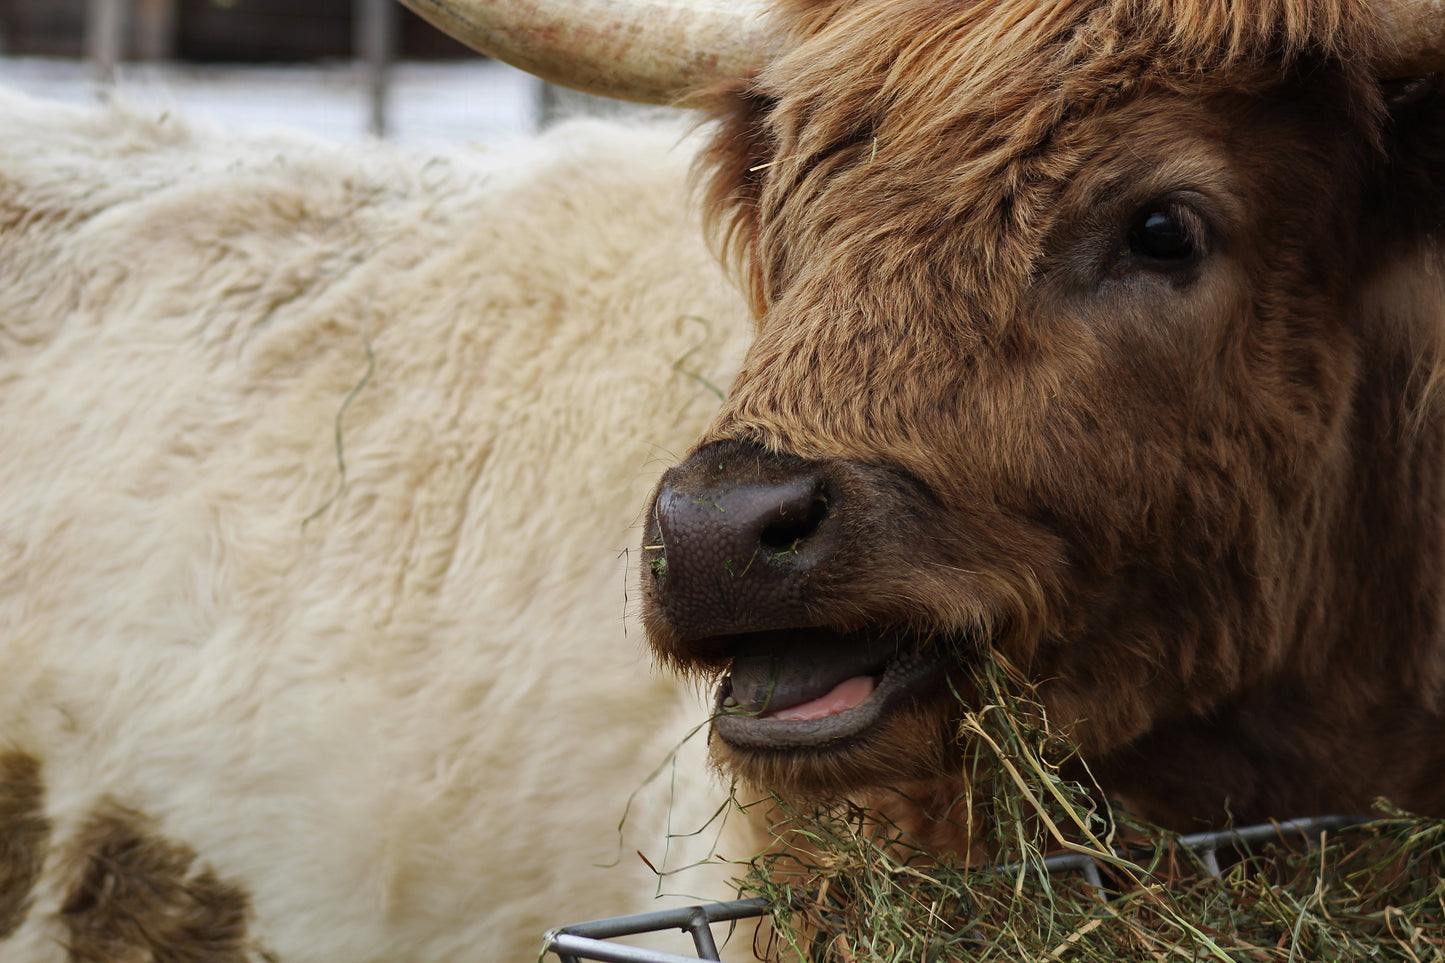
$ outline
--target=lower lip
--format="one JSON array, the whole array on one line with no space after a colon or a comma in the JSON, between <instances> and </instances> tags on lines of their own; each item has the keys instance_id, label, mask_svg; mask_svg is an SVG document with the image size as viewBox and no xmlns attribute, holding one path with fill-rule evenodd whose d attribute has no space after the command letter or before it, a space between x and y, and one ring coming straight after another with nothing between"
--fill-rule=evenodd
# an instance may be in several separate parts
<instances>
[{"instance_id":1,"label":"lower lip","mask_svg":"<svg viewBox=\"0 0 1445 963\"><path fill-rule=\"evenodd\" d=\"M848 707L807 714L809 718L788 718L786 712L800 710L800 705L762 716L723 709L720 702L713 724L715 735L731 746L742 751L805 751L829 748L865 736L894 705L920 693L943 675L941 660L920 658L905 667L890 665L880 680L865 675L866 683L856 681L860 676L847 680L839 686L869 687L869 693L859 701L852 701L857 693L843 693ZM828 700L839 690L837 686L833 691L815 702ZM727 682L719 690L720 699L728 694Z\"/></svg>"}]
</instances>

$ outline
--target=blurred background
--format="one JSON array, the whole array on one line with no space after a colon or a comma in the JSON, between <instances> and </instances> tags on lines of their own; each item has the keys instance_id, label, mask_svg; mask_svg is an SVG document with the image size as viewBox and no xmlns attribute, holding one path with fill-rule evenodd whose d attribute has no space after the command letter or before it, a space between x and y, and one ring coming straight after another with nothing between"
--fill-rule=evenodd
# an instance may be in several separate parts
<instances>
[{"instance_id":1,"label":"blurred background","mask_svg":"<svg viewBox=\"0 0 1445 963\"><path fill-rule=\"evenodd\" d=\"M89 102L116 93L131 102L243 128L297 127L334 140L358 140L374 136L407 143L470 142L498 145L529 134L562 113L607 108L595 100L559 90L473 52L391 0L0 0L0 84L41 96L73 102Z\"/></svg>"}]
</instances>

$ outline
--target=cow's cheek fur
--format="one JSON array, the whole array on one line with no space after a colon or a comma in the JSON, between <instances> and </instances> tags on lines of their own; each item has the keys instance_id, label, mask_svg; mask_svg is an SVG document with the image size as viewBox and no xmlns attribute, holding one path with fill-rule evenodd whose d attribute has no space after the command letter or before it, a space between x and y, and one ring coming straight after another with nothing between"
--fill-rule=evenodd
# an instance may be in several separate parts
<instances>
[{"instance_id":1,"label":"cow's cheek fur","mask_svg":"<svg viewBox=\"0 0 1445 963\"><path fill-rule=\"evenodd\" d=\"M1045 657L1048 699L1060 718L1088 720L1078 734L1090 750L1121 745L1161 721L1208 713L1233 694L1290 666L1309 674L1322 670L1336 626L1322 624L1319 587L1330 583L1334 538L1348 509L1354 445L1351 433L1364 349L1349 312L1354 305L1341 280L1360 274L1356 253L1346 245L1304 252L1291 247L1290 239L1343 235L1351 191L1331 182L1356 166L1348 156L1324 157L1317 165L1296 164L1290 174L1337 204L1291 209L1275 181L1284 179L1262 147L1256 162L1236 164L1251 174L1238 189L1251 218L1243 220L1163 325L1118 324L1130 314L1121 306L1108 320L1130 332L1100 369L1117 372L1113 385L1102 379L1079 389L1102 415L1098 438L1061 449L1075 453L1075 485L1040 493L1034 503L1053 506L1079 556L1074 559L1070 610L1058 620L1057 658Z\"/></svg>"},{"instance_id":2,"label":"cow's cheek fur","mask_svg":"<svg viewBox=\"0 0 1445 963\"><path fill-rule=\"evenodd\" d=\"M1172 399L1097 383L1096 437L1063 444L1052 457L1071 471L1057 473L1060 484L1032 492L1030 512L1046 514L1071 551L1060 610L1051 613L1034 667L1058 719L1081 720L1076 736L1091 750L1124 744L1162 720L1207 713L1233 692L1290 664L1305 665L1323 654L1309 649L1321 630L1310 614L1326 572L1327 540L1343 509L1349 404L1355 377L1356 347L1348 336L1281 331L1272 345L1268 324L1235 303L1200 312L1226 333L1221 351L1195 359L1158 354L1144 361L1169 374ZM1288 371L1283 359L1309 356L1310 374Z\"/></svg>"}]
</instances>

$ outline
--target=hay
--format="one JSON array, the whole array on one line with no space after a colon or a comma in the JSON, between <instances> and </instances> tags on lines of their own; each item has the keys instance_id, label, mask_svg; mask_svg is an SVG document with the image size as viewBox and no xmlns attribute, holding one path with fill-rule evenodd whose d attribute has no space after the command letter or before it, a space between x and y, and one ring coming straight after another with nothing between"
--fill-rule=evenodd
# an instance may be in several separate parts
<instances>
[{"instance_id":1,"label":"hay","mask_svg":"<svg viewBox=\"0 0 1445 963\"><path fill-rule=\"evenodd\" d=\"M778 849L750 863L743 895L761 895L773 905L769 952L781 958L835 963L930 963L934 961L1271 961L1445 961L1445 823L1384 810L1366 826L1321 832L1306 846L1285 836L1231 852L1217 877L1173 835L1107 808L1092 788L1063 776L1079 768L1068 740L1053 728L1027 688L995 661L980 669L974 706L962 724L972 750L972 797L959 801L968 824L978 826L989 858L974 868L936 859L905 835L847 804L801 810L776 800ZM1103 892L1078 874L1049 875L1039 871L1047 852L1088 853L1105 884Z\"/></svg>"}]
</instances>

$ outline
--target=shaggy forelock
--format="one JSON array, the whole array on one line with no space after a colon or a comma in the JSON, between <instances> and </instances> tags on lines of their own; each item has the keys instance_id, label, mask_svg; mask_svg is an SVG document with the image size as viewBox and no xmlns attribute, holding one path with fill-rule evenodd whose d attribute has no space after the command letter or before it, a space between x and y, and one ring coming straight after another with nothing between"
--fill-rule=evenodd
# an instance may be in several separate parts
<instances>
[{"instance_id":1,"label":"shaggy forelock","mask_svg":"<svg viewBox=\"0 0 1445 963\"><path fill-rule=\"evenodd\" d=\"M757 77L714 97L723 122L704 163L711 169L707 208L729 255L745 277L756 311L764 313L811 261L846 259L850 247L870 257L874 278L904 278L903 288L916 284L917 261L906 237L936 241L945 223L955 244L974 239L967 257L950 262L968 276L927 279L990 301L974 304L973 321L1008 316L1011 298L1029 278L1051 224L1052 204L1096 144L1068 142L1071 127L1146 89L1186 91L1195 96L1261 90L1328 61L1356 93L1350 115L1372 139L1380 108L1368 78L1369 62L1382 43L1373 9L1363 0L1005 0L896 0L889 2L782 0L774 14L785 52ZM847 205L819 210L817 199L831 180L842 178ZM927 199L909 225L899 194L912 189ZM889 217L868 199L894 205ZM831 230L810 235L798 225Z\"/></svg>"}]
</instances>

